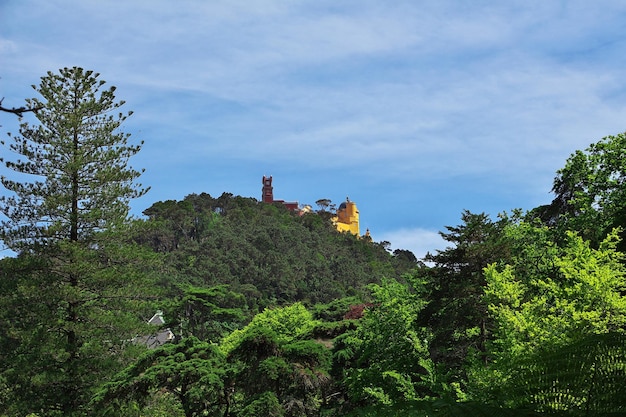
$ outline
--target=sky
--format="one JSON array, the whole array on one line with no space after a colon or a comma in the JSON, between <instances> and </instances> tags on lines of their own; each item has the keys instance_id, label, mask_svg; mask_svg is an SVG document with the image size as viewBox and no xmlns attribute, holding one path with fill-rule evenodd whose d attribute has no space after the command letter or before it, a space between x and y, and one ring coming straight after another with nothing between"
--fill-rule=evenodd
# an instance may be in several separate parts
<instances>
[{"instance_id":1,"label":"sky","mask_svg":"<svg viewBox=\"0 0 626 417\"><path fill-rule=\"evenodd\" d=\"M134 168L146 168L140 183L152 187L149 193L131 203L135 216L158 201L183 199L186 195L205 192L216 197L225 192L261 200L262 176L273 175L274 198L314 205L318 199L330 199L337 205L349 197L359 207L362 233L368 228L375 241L390 241L392 249L409 249L419 256L447 247L438 232L460 224L463 210L495 216L519 208L527 210L550 202L553 178L571 153L607 136L626 131L626 2L619 0L427 1L321 0L311 1L281 0L130 0L0 0L0 94L6 106L22 106L25 98L38 96L31 86L49 71L76 66L97 71L133 114L122 127L135 143L145 141L141 152L130 161ZM0 114L0 136L18 131L18 120L11 114Z\"/></svg>"}]
</instances>

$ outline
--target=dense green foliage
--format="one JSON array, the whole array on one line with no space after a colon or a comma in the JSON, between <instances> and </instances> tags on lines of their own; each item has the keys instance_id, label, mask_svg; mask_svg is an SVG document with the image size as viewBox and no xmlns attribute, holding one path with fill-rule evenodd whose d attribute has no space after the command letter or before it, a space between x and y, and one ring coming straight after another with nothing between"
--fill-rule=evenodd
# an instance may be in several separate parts
<instances>
[{"instance_id":1,"label":"dense green foliage","mask_svg":"<svg viewBox=\"0 0 626 417\"><path fill-rule=\"evenodd\" d=\"M169 263L179 273L178 280L198 286L210 286L229 283L231 289L245 295L252 310L297 301L310 303L327 302L350 295L363 295L366 284L379 281L383 276L397 277L417 264L399 253L391 256L382 245L344 233L336 232L329 220L315 213L300 216L289 211L282 206L262 203L250 198L238 197L225 193L217 199L204 193L188 196L181 202L169 201L156 203L143 212L149 217L150 233L139 239L154 250L168 254Z\"/></svg>"},{"instance_id":2,"label":"dense green foliage","mask_svg":"<svg viewBox=\"0 0 626 417\"><path fill-rule=\"evenodd\" d=\"M152 204L144 219L128 219L128 200L145 192L134 181L140 174L126 164L140 147L127 144L128 136L118 131L126 115L109 115L123 103L114 101L114 87L100 92L103 84L93 72L73 68L45 76L37 90L46 101L30 100L29 107L40 107L37 126L24 123L10 148L24 159L4 161L8 168L40 178L32 184L2 177L2 185L13 194L0 200L3 215L2 240L19 255L0 260L0 415L169 417L320 416L612 416L626 413L626 265L623 253L626 135L610 136L571 156L555 178L553 203L524 213L517 209L494 220L484 213L461 212L461 223L441 233L448 246L419 262L408 250L387 251L387 244L336 231L330 220L334 206L327 198L316 201L321 211L299 215L283 207L225 193L216 198L204 193ZM158 308L167 322L158 328L145 324ZM145 346L149 335L161 345Z\"/></svg>"},{"instance_id":3,"label":"dense green foliage","mask_svg":"<svg viewBox=\"0 0 626 417\"><path fill-rule=\"evenodd\" d=\"M494 223L485 213L477 214L464 211L461 218L464 223L455 227L447 226L447 232L440 234L450 247L435 254L428 254L425 260L431 263L431 267L421 269L418 275L424 280L423 297L427 304L418 319L420 325L431 330L433 334L430 349L433 360L451 370L461 380L465 378L462 366L470 349L483 351L492 325L482 293L486 283L484 268L490 264L508 259L510 255L509 245L504 238L503 231L506 225L514 221L504 216Z\"/></svg>"},{"instance_id":4,"label":"dense green foliage","mask_svg":"<svg viewBox=\"0 0 626 417\"><path fill-rule=\"evenodd\" d=\"M577 231L585 240L589 240L593 246L597 246L615 227L626 230L626 190L624 185L626 178L626 133L621 133L615 136L608 136L591 145L584 151L578 150L567 159L565 167L558 171L553 188L555 197L551 204L537 208L534 213L563 236L569 230ZM620 249L624 251L626 243L620 243Z\"/></svg>"},{"instance_id":5,"label":"dense green foliage","mask_svg":"<svg viewBox=\"0 0 626 417\"><path fill-rule=\"evenodd\" d=\"M424 302L406 286L395 281L389 281L379 285L372 285L373 303L361 321L357 329L347 332L335 339L335 371L341 379L350 401L357 404L370 402L388 404L400 401L416 399L433 394L426 380L433 364L428 360L427 344L429 337L426 330L415 325L416 318L423 307Z\"/></svg>"},{"instance_id":6,"label":"dense green foliage","mask_svg":"<svg viewBox=\"0 0 626 417\"><path fill-rule=\"evenodd\" d=\"M0 349L3 367L0 371L4 384L2 408L14 416L34 412L69 416L84 412L94 388L132 356L133 350L126 343L144 326L140 317L147 313L144 301L153 291L151 272L160 267L154 253L131 242L127 237L129 200L145 192L133 181L141 174L128 166L128 159L139 151L139 146L127 145L128 135L118 132L125 115L112 115L124 102L115 102L114 87L102 90L104 84L95 73L74 67L60 70L59 74L48 73L35 89L44 100L32 99L28 104L43 108L36 113L38 124L21 123L19 136L13 136L9 149L18 155L16 160L4 160L6 167L22 175L2 178L2 184L11 194L0 198L0 210L6 218L2 222L1 237L7 247L19 253L18 258L1 260L2 294L0 298L0 318L3 330Z\"/></svg>"},{"instance_id":7,"label":"dense green foliage","mask_svg":"<svg viewBox=\"0 0 626 417\"><path fill-rule=\"evenodd\" d=\"M179 402L185 417L201 416L205 411L220 410L224 402L224 375L226 371L224 355L212 344L200 341L194 337L189 337L176 344L166 344L161 347L148 351L104 386L94 397L93 403L99 408L103 408L106 413L116 414L121 412L126 402L133 402L142 407L154 396L169 394L174 396Z\"/></svg>"}]
</instances>

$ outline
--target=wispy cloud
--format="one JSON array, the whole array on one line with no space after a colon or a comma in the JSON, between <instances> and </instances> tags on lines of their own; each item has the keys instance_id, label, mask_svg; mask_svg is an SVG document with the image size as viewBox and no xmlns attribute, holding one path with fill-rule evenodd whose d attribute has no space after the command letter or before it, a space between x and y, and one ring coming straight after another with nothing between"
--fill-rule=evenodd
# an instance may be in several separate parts
<instances>
[{"instance_id":1,"label":"wispy cloud","mask_svg":"<svg viewBox=\"0 0 626 417\"><path fill-rule=\"evenodd\" d=\"M402 1L387 3L372 0L339 2L236 1L124 2L33 1L26 3L6 2L0 6L1 96L31 97L31 88L46 71L75 64L100 71L135 112L125 127L135 137L148 140L138 161L148 169L148 180L158 181L164 195L186 189L201 191L215 175L230 176L237 186L251 172L269 173L270 168L299 173L300 177L315 176L323 170L338 179L330 185L376 204L375 196L388 184L419 201L429 198L422 185L428 182L456 190L464 206L485 204L508 210L498 195L516 192L522 202L546 197L554 174L569 154L606 135L623 131L626 118L626 36L621 29L626 18L626 4L620 1L572 2L514 1L510 2ZM418 224L420 217L407 203L398 219L412 217L410 224ZM437 200L422 209L443 212ZM474 189L495 190L489 200ZM440 220L439 228L455 219ZM399 229L401 224L384 226Z\"/></svg>"}]
</instances>

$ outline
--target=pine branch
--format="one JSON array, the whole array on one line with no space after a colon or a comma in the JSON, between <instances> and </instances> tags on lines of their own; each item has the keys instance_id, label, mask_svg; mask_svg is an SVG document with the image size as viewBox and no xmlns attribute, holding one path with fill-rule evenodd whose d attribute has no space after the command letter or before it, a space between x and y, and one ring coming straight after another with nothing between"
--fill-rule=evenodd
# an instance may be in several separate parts
<instances>
[{"instance_id":1,"label":"pine branch","mask_svg":"<svg viewBox=\"0 0 626 417\"><path fill-rule=\"evenodd\" d=\"M1 111L14 114L18 116L19 117L23 117L23 113L29 112L33 112L35 113L40 110L44 108L42 106L31 108L22 107L16 108L17 107L7 108L1 105L4 99L4 96L0 101L0 111Z\"/></svg>"}]
</instances>

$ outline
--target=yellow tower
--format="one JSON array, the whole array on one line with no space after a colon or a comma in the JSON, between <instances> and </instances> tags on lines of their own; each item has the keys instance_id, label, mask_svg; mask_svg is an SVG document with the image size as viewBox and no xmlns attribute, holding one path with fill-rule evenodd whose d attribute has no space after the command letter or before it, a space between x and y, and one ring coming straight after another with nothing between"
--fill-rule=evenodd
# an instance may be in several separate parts
<instances>
[{"instance_id":1,"label":"yellow tower","mask_svg":"<svg viewBox=\"0 0 626 417\"><path fill-rule=\"evenodd\" d=\"M341 203L337 211L337 215L332 218L334 224L338 231L343 232L349 232L357 236L360 234L359 227L359 212L355 203L351 201L347 197L346 202Z\"/></svg>"}]
</instances>

